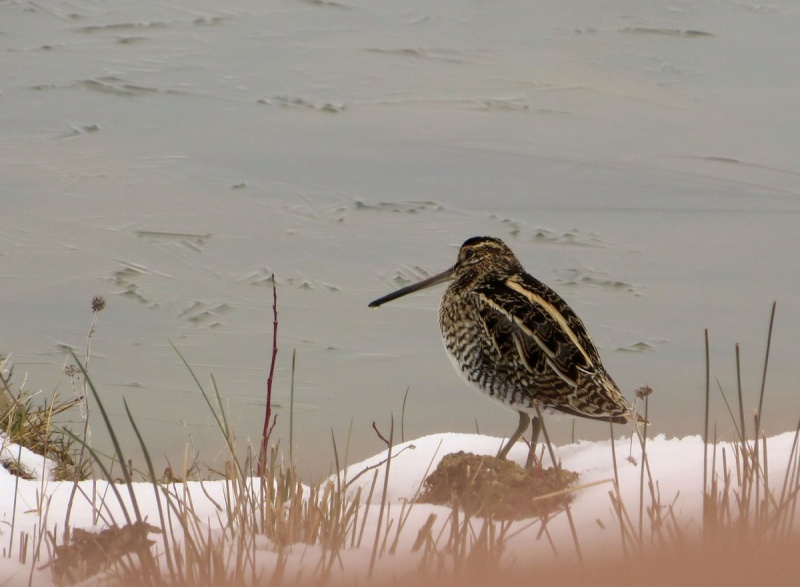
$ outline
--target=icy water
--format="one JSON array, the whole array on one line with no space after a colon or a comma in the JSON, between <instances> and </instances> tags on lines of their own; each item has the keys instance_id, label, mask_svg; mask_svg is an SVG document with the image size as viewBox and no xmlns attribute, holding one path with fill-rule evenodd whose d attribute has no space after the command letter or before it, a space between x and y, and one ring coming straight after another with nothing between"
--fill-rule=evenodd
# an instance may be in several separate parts
<instances>
[{"instance_id":1,"label":"icy water","mask_svg":"<svg viewBox=\"0 0 800 587\"><path fill-rule=\"evenodd\" d=\"M155 455L165 455L179 468L187 441L218 469L222 443L191 377L170 345L173 341L209 388L212 373L243 443L260 435L271 346L271 274L277 279L280 346L274 392L279 414L276 433L288 447L291 356L296 349L294 456L309 477L326 473L333 458L331 434L351 463L382 449L371 422L388 434L391 413L399 439L403 396L409 389L402 430L406 439L435 431L511 434L517 417L468 389L452 370L441 345L435 314L441 287L371 311L367 302L413 280L450 266L463 239L484 233L504 238L531 272L561 293L585 321L611 373L629 397L641 383L652 386L652 430L672 436L701 432L704 383L703 331L710 329L715 416L720 436L732 429L715 383L735 395L734 342L741 342L744 389L749 406L756 405L771 302L779 301L764 422L770 434L794 427L800 415L798 349L800 338L800 273L797 268L800 215L800 5L739 2L514 2L268 1L0 1L0 353L11 354L17 384L70 398L72 383L62 375L68 345L85 353L92 295L103 294L108 301L91 342L90 370L127 443L121 398L126 398ZM578 420L577 438L605 438L606 426ZM550 425L557 442L570 440L570 420ZM93 409L96 443L106 442Z\"/></svg>"}]
</instances>

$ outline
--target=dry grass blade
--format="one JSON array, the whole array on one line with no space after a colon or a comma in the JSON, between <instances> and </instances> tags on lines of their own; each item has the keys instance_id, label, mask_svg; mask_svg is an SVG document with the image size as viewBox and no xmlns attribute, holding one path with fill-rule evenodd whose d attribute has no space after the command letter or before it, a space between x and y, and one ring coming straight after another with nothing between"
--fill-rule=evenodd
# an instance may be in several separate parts
<instances>
[{"instance_id":1,"label":"dry grass blade","mask_svg":"<svg viewBox=\"0 0 800 587\"><path fill-rule=\"evenodd\" d=\"M36 395L21 391L15 394L11 387L11 374L5 375L0 371L0 430L4 435L6 442L13 442L55 462L56 466L54 476L56 480L78 480L87 478L88 472L85 462L81 467L79 456L80 448L70 436L64 434L62 428L55 423L57 417L73 409L81 403L77 398L61 402L56 393L42 405L35 405ZM24 476L30 474L17 460L16 464L9 464L5 467Z\"/></svg>"}]
</instances>

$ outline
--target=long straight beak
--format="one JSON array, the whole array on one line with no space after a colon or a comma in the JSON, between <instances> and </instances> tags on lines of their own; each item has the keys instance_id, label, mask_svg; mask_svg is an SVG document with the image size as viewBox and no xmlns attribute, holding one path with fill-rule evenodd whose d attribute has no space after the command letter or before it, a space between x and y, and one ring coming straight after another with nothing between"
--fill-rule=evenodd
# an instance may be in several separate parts
<instances>
[{"instance_id":1,"label":"long straight beak","mask_svg":"<svg viewBox=\"0 0 800 587\"><path fill-rule=\"evenodd\" d=\"M370 303L369 307L373 308L378 307L386 303L420 290L428 288L453 279L454 266L439 274L435 275L417 283L407 286L380 298Z\"/></svg>"}]
</instances>

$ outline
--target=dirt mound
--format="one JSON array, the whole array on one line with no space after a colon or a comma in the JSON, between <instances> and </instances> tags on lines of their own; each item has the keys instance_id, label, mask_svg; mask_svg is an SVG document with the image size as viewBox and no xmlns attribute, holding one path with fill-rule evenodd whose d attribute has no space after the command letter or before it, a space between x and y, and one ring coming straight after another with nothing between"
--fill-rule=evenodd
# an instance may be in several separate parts
<instances>
[{"instance_id":1,"label":"dirt mound","mask_svg":"<svg viewBox=\"0 0 800 587\"><path fill-rule=\"evenodd\" d=\"M562 469L558 472L553 468L544 469L540 467L525 469L513 462L461 451L447 455L441 461L434 472L426 478L419 501L423 503L457 505L470 515L500 519L520 519L545 516L560 510L572 499L572 492L557 493L572 486L578 479L578 473Z\"/></svg>"}]
</instances>

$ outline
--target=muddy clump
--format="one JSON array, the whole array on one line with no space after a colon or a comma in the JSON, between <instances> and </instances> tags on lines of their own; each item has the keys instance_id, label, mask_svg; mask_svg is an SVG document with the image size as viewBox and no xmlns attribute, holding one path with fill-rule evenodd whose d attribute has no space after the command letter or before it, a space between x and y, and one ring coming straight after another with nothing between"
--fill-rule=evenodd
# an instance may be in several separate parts
<instances>
[{"instance_id":1,"label":"muddy clump","mask_svg":"<svg viewBox=\"0 0 800 587\"><path fill-rule=\"evenodd\" d=\"M558 471L553 468L544 469L540 467L525 469L513 462L490 456L478 455L461 451L444 456L435 471L425 479L419 502L435 504L457 506L469 515L502 519L520 519L546 516L560 511L571 501L573 493L569 491L557 493L574 486L579 474L562 468Z\"/></svg>"},{"instance_id":2,"label":"muddy clump","mask_svg":"<svg viewBox=\"0 0 800 587\"><path fill-rule=\"evenodd\" d=\"M160 533L161 529L150 525L142 521L137 522L121 527L115 525L98 532L93 532L76 528L72 530L70 544L55 546L55 558L51 561L54 580L57 585L71 585L85 580L109 568L130 554L138 554L140 560L145 559L151 560L150 547L156 543L148 538L148 534L152 532Z\"/></svg>"}]
</instances>

